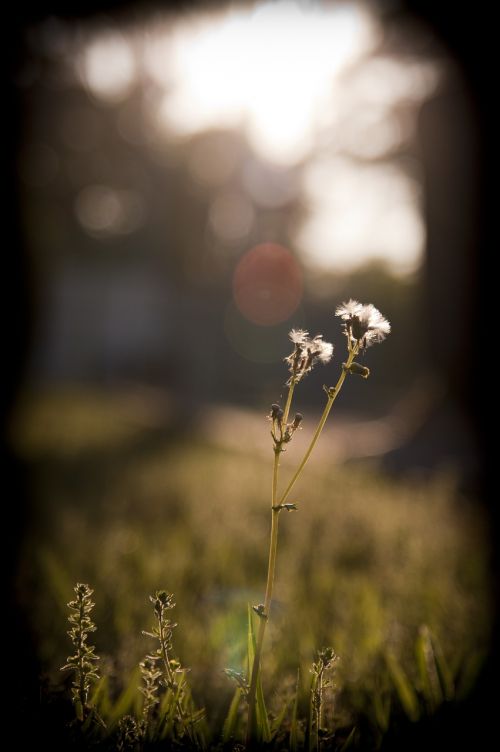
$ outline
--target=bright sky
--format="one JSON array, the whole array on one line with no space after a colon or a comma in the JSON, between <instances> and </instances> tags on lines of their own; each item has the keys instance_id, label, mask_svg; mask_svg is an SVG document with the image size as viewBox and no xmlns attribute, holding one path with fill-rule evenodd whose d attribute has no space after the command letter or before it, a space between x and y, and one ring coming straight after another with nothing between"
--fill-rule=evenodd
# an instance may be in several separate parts
<instances>
[{"instance_id":1,"label":"bright sky","mask_svg":"<svg viewBox=\"0 0 500 752\"><path fill-rule=\"evenodd\" d=\"M148 100L149 115L161 135L183 139L212 128L237 128L244 132L257 157L281 173L302 163L301 198L308 212L295 233L295 245L309 261L319 266L347 271L372 258L386 259L395 273L406 273L418 267L426 237L421 212L421 187L418 177L410 177L391 155L412 140L419 106L436 89L438 72L429 61L390 58L379 52L382 32L367 3L354 2L308 3L278 1L191 15L124 36L114 29L95 35L84 49L79 65L83 81L92 96L111 103L124 102L136 81L155 87ZM250 226L257 210L244 180L239 194L221 193L211 209L210 223L222 236L235 237Z\"/></svg>"}]
</instances>

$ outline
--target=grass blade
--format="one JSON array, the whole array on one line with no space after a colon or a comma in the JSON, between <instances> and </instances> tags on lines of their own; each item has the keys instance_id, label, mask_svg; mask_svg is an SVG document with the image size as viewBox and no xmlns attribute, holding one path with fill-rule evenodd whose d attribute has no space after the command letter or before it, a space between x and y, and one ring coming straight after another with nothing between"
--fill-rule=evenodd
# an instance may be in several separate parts
<instances>
[{"instance_id":1,"label":"grass blade","mask_svg":"<svg viewBox=\"0 0 500 752\"><path fill-rule=\"evenodd\" d=\"M391 710L391 699L390 694L384 693L380 688L374 688L372 698L373 696L373 705L376 723L382 732L384 733L388 730Z\"/></svg>"},{"instance_id":2,"label":"grass blade","mask_svg":"<svg viewBox=\"0 0 500 752\"><path fill-rule=\"evenodd\" d=\"M271 740L274 740L278 733L282 725L287 712L290 706L291 700L286 700L280 712L272 722L270 725Z\"/></svg>"},{"instance_id":3,"label":"grass blade","mask_svg":"<svg viewBox=\"0 0 500 752\"><path fill-rule=\"evenodd\" d=\"M165 715L165 722L159 736L162 740L172 735L177 715L180 708L180 701L184 680L184 675L181 673L175 692L171 690L168 691L169 698L168 700L167 711Z\"/></svg>"},{"instance_id":4,"label":"grass blade","mask_svg":"<svg viewBox=\"0 0 500 752\"><path fill-rule=\"evenodd\" d=\"M262 686L259 677L257 688L256 698L257 702L256 706L257 710L257 722L261 737L264 742L269 742L271 739L271 733L267 711L264 698Z\"/></svg>"},{"instance_id":5,"label":"grass blade","mask_svg":"<svg viewBox=\"0 0 500 752\"><path fill-rule=\"evenodd\" d=\"M111 707L108 716L110 725L116 724L122 716L130 712L132 708L137 702L141 700L141 696L138 689L140 682L140 674L139 667L133 671L129 682L117 699L116 703Z\"/></svg>"},{"instance_id":6,"label":"grass blade","mask_svg":"<svg viewBox=\"0 0 500 752\"><path fill-rule=\"evenodd\" d=\"M446 700L450 700L454 698L455 694L455 689L452 672L445 657L440 643L436 636L429 631L429 635L433 648L434 656L439 677L444 696Z\"/></svg>"},{"instance_id":7,"label":"grass blade","mask_svg":"<svg viewBox=\"0 0 500 752\"><path fill-rule=\"evenodd\" d=\"M109 695L109 680L107 676L103 676L96 684L90 697L90 705L95 707L99 714L104 720L108 720L111 713L112 707Z\"/></svg>"},{"instance_id":8,"label":"grass blade","mask_svg":"<svg viewBox=\"0 0 500 752\"><path fill-rule=\"evenodd\" d=\"M255 651L255 637L253 629L253 625L252 612L250 604L248 604L248 619L247 642L247 672L248 680L250 680L252 669Z\"/></svg>"},{"instance_id":9,"label":"grass blade","mask_svg":"<svg viewBox=\"0 0 500 752\"><path fill-rule=\"evenodd\" d=\"M314 693L316 686L317 677L314 674L311 678L311 685L309 695L309 704L305 738L304 744L304 748L307 752L311 752L314 748L315 737L314 730L314 702L313 704ZM317 735L316 740L317 742Z\"/></svg>"},{"instance_id":10,"label":"grass blade","mask_svg":"<svg viewBox=\"0 0 500 752\"><path fill-rule=\"evenodd\" d=\"M268 743L271 739L271 731L266 707L263 692L260 673L259 671L256 690L256 718L257 734L259 739ZM247 650L248 670L248 677L250 677L252 669L256 646L256 641L253 626L253 616L251 606L248 604L248 646Z\"/></svg>"},{"instance_id":11,"label":"grass blade","mask_svg":"<svg viewBox=\"0 0 500 752\"><path fill-rule=\"evenodd\" d=\"M385 655L386 664L393 683L402 706L406 714L410 720L417 721L420 714L417 696L410 682L401 666L394 655L391 651L387 651Z\"/></svg>"},{"instance_id":12,"label":"grass blade","mask_svg":"<svg viewBox=\"0 0 500 752\"><path fill-rule=\"evenodd\" d=\"M238 720L238 712L242 695L242 691L240 687L237 686L234 694L225 720L223 726L222 740L224 744L230 741L235 736Z\"/></svg>"},{"instance_id":13,"label":"grass blade","mask_svg":"<svg viewBox=\"0 0 500 752\"><path fill-rule=\"evenodd\" d=\"M424 624L420 629L416 644L416 654L417 662L423 694L432 712L443 702L443 696L437 670L435 657L429 631Z\"/></svg>"}]
</instances>

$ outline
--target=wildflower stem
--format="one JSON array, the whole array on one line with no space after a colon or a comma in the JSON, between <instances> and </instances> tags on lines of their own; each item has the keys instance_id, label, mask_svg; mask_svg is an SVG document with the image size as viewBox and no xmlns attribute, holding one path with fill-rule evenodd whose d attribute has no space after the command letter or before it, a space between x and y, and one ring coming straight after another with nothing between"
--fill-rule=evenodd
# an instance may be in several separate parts
<instances>
[{"instance_id":1,"label":"wildflower stem","mask_svg":"<svg viewBox=\"0 0 500 752\"><path fill-rule=\"evenodd\" d=\"M194 742L192 731L189 722L186 722L186 716L180 698L176 696L176 685L172 671L168 650L168 630L160 614L157 614L158 626L158 634L159 638L161 655L163 662L168 685L172 693L177 709L180 721L184 726L191 742Z\"/></svg>"},{"instance_id":2,"label":"wildflower stem","mask_svg":"<svg viewBox=\"0 0 500 752\"><path fill-rule=\"evenodd\" d=\"M87 703L87 693L85 679L84 654L84 641L82 632L80 631L77 644L78 650L79 685L78 694L81 708L78 709L81 714L81 721L84 721L86 717ZM83 598L81 600L79 606L79 623L82 624L85 614Z\"/></svg>"},{"instance_id":3,"label":"wildflower stem","mask_svg":"<svg viewBox=\"0 0 500 752\"><path fill-rule=\"evenodd\" d=\"M94 646L88 643L88 637L96 628L90 616L94 604L91 599L92 591L87 584L77 583L74 589L77 597L67 604L71 612L68 618L71 628L68 633L75 650L75 654L67 658L67 664L60 670L71 670L74 674L72 685L72 696L76 714L79 721L84 722L92 715L98 723L104 725L94 708L90 706L88 701L90 688L99 677L94 663L99 660L94 651Z\"/></svg>"},{"instance_id":4,"label":"wildflower stem","mask_svg":"<svg viewBox=\"0 0 500 752\"><path fill-rule=\"evenodd\" d=\"M359 349L359 344L349 346L349 354L336 385L333 389L328 390L328 400L310 444L298 468L287 487L279 503L277 491L279 466L279 461L282 449L283 440L275 442L272 484L271 517L271 534L265 599L259 625L248 693L248 712L246 742L246 748L251 749L255 742L256 696L264 637L270 612L275 574L277 550L279 514L284 503L303 470L313 450L325 424L333 404L342 386L351 365ZM283 413L282 426L286 427L292 401L295 384L294 374L292 374L287 399Z\"/></svg>"},{"instance_id":5,"label":"wildflower stem","mask_svg":"<svg viewBox=\"0 0 500 752\"><path fill-rule=\"evenodd\" d=\"M336 385L333 390L331 390L324 410L312 439L305 453L301 462L289 483L282 496L279 503L282 504L286 501L293 487L300 476L321 434L334 402L340 391L350 367L359 350L359 347L356 343L349 352L348 358L342 370Z\"/></svg>"},{"instance_id":6,"label":"wildflower stem","mask_svg":"<svg viewBox=\"0 0 500 752\"><path fill-rule=\"evenodd\" d=\"M321 747L320 737L323 721L323 668L322 668L317 678L317 707L316 730L316 744L318 752Z\"/></svg>"},{"instance_id":7,"label":"wildflower stem","mask_svg":"<svg viewBox=\"0 0 500 752\"><path fill-rule=\"evenodd\" d=\"M277 502L277 489L278 479L279 463L280 451L281 453L280 445L276 445L274 452L273 474L272 487L272 508L274 512L274 507Z\"/></svg>"},{"instance_id":8,"label":"wildflower stem","mask_svg":"<svg viewBox=\"0 0 500 752\"><path fill-rule=\"evenodd\" d=\"M268 566L267 579L263 615L260 619L252 668L250 686L248 696L248 714L246 744L247 748L251 748L254 736L256 692L264 637L270 610L274 583L278 537L279 510L276 506L278 473L281 450L281 443L275 447L274 456L272 490L272 505L271 531ZM293 387L291 385L287 403L289 409Z\"/></svg>"},{"instance_id":9,"label":"wildflower stem","mask_svg":"<svg viewBox=\"0 0 500 752\"><path fill-rule=\"evenodd\" d=\"M168 639L162 617L159 613L157 616L158 624L158 630L161 654L168 683L170 689L173 689L173 680L168 652L167 641Z\"/></svg>"},{"instance_id":10,"label":"wildflower stem","mask_svg":"<svg viewBox=\"0 0 500 752\"><path fill-rule=\"evenodd\" d=\"M295 386L295 379L293 376L290 384L286 402L283 414L282 425L286 427L290 410L293 394Z\"/></svg>"}]
</instances>

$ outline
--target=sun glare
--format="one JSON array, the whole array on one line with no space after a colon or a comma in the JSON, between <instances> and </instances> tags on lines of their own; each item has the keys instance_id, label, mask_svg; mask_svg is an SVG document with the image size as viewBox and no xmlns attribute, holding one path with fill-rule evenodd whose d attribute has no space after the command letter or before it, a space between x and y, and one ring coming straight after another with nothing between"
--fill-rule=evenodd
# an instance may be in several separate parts
<instances>
[{"instance_id":1,"label":"sun glare","mask_svg":"<svg viewBox=\"0 0 500 752\"><path fill-rule=\"evenodd\" d=\"M241 125L258 154L271 161L289 165L306 157L313 147L316 127L316 113L329 106L332 80L349 64L373 47L377 39L376 26L360 5L333 5L327 9L302 8L294 2L263 3L258 8L228 12L216 19L209 18L199 23L185 22L172 37L168 56L162 59L161 53L149 56L149 69L156 80L170 84L158 113L164 125L187 135L212 127Z\"/></svg>"},{"instance_id":2,"label":"sun glare","mask_svg":"<svg viewBox=\"0 0 500 752\"><path fill-rule=\"evenodd\" d=\"M328 4L305 4L283 0L242 7L229 6L219 10L169 16L134 32L102 31L91 36L79 59L79 73L91 96L112 104L123 102L135 84L142 86L143 129L151 140L186 141L208 131L236 131L243 134L256 159L240 164L231 149L208 150L203 142L191 144L186 167L191 178L206 188L221 191L211 199L209 224L223 244L245 237L259 208L277 208L299 198L306 210L299 224L293 228L296 246L313 265L347 271L374 257L386 260L395 273L406 274L419 266L425 240L420 185L391 155L408 146L414 137L418 107L434 92L439 78L438 67L430 60L390 55L384 48L383 28L367 2L332 2ZM129 132L130 111L120 119L120 132ZM236 175L240 186L227 188Z\"/></svg>"}]
</instances>

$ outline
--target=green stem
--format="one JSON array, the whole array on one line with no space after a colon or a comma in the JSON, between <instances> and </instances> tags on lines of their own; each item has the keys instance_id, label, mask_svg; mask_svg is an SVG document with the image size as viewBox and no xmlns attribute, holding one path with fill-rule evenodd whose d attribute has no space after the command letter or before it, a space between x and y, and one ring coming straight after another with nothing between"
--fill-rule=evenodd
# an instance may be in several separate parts
<instances>
[{"instance_id":1,"label":"green stem","mask_svg":"<svg viewBox=\"0 0 500 752\"><path fill-rule=\"evenodd\" d=\"M254 733L256 702L256 694L264 637L270 611L275 574L278 538L279 509L276 508L279 459L281 452L281 445L279 444L275 447L274 456L272 490L272 508L271 531L267 578L264 606L264 613L260 618L259 628L257 633L256 646L252 668L251 679L248 697L248 712L246 746L250 748L254 740Z\"/></svg>"},{"instance_id":2,"label":"green stem","mask_svg":"<svg viewBox=\"0 0 500 752\"><path fill-rule=\"evenodd\" d=\"M356 344L349 353L345 366L343 368L338 380L328 399L322 415L312 439L304 455L300 464L284 492L279 503L282 504L286 501L293 487L300 476L321 434L334 402L340 391L346 377L348 370L354 359L358 351L358 347Z\"/></svg>"},{"instance_id":3,"label":"green stem","mask_svg":"<svg viewBox=\"0 0 500 752\"><path fill-rule=\"evenodd\" d=\"M256 693L264 638L267 624L269 619L275 573L278 537L278 527L280 504L283 504L301 473L320 435L333 404L347 375L348 369L358 351L358 347L356 346L350 350L348 360L328 401L312 440L296 472L284 493L279 503L277 503L277 488L279 464L282 442L277 443L274 450L274 455L271 510L272 508L271 534L266 589L263 614L260 618L248 697L248 713L246 743L247 750L251 748L255 740ZM286 431L286 427L296 381L292 378L283 414L282 423Z\"/></svg>"},{"instance_id":4,"label":"green stem","mask_svg":"<svg viewBox=\"0 0 500 752\"><path fill-rule=\"evenodd\" d=\"M320 751L321 747L321 742L320 731L322 727L323 697L323 668L318 675L317 700L317 717L316 740L317 748L318 752Z\"/></svg>"},{"instance_id":5,"label":"green stem","mask_svg":"<svg viewBox=\"0 0 500 752\"><path fill-rule=\"evenodd\" d=\"M271 531L267 578L264 605L264 615L260 617L260 622L256 642L256 646L252 668L248 700L247 747L252 744L255 719L256 692L265 631L270 612L274 583L277 552L279 511L277 507L277 493L279 462L282 449L282 442L278 442L274 448L274 454L271 501ZM281 424L281 437L286 428L295 386L295 380L292 375Z\"/></svg>"},{"instance_id":6,"label":"green stem","mask_svg":"<svg viewBox=\"0 0 500 752\"><path fill-rule=\"evenodd\" d=\"M189 723L186 723L186 717L180 698L175 699L176 695L174 684L174 680L170 664L167 645L168 641L168 629L163 622L162 616L158 615L157 617L159 630L159 636L160 648L168 684L172 692L173 698L176 704L180 720L184 725L191 742L194 742L192 730Z\"/></svg>"},{"instance_id":7,"label":"green stem","mask_svg":"<svg viewBox=\"0 0 500 752\"><path fill-rule=\"evenodd\" d=\"M81 706L81 721L83 722L86 717L87 693L85 687L85 672L83 662L84 651L83 646L84 644L82 624L85 612L83 599L81 599L79 606L79 635L78 654L79 676L79 698Z\"/></svg>"},{"instance_id":8,"label":"green stem","mask_svg":"<svg viewBox=\"0 0 500 752\"><path fill-rule=\"evenodd\" d=\"M286 428L287 423L291 405L293 394L295 386L295 380L292 374L292 380L290 384L286 402L283 414L282 425Z\"/></svg>"}]
</instances>

